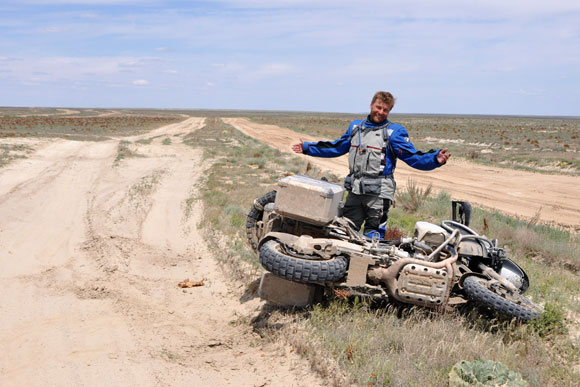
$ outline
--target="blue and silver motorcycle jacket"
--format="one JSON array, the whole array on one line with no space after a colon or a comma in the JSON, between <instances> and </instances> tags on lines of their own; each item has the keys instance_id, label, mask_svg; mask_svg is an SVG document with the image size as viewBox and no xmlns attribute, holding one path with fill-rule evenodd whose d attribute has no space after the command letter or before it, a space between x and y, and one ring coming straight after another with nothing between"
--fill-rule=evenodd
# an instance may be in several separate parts
<instances>
[{"instance_id":1,"label":"blue and silver motorcycle jacket","mask_svg":"<svg viewBox=\"0 0 580 387\"><path fill-rule=\"evenodd\" d=\"M425 153L417 150L411 142L408 133L404 127L386 120L378 124L374 124L368 119L352 121L348 129L338 140L332 141L304 142L303 153L311 156L328 158L341 156L349 152L349 166L350 172L345 181L345 188L356 194L367 194L393 200L396 186L393 175L397 159L401 159L411 167L421 170L432 170L440 166L437 160L438 150L431 150Z\"/></svg>"}]
</instances>

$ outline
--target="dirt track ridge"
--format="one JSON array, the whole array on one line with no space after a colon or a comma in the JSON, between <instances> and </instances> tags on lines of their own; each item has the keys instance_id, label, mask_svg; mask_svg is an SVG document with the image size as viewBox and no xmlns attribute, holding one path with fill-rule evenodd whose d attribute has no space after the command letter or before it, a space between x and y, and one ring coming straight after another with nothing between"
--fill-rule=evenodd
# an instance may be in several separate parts
<instances>
[{"instance_id":1,"label":"dirt track ridge","mask_svg":"<svg viewBox=\"0 0 580 387\"><path fill-rule=\"evenodd\" d=\"M323 384L310 370L309 364L284 346L263 343L248 322L262 310L263 301L253 298L242 299L245 289L226 277L206 245L198 224L203 221L201 202L186 200L196 195L205 168L200 151L182 143L183 135L203 127L204 119L191 118L126 140L153 139L129 145L133 151L145 157L129 157L115 163L120 138L101 142L83 142L58 139L39 142L35 153L0 170L0 316L0 386L100 386L104 385L137 386L259 386L274 385L315 386ZM203 286L181 289L176 285L184 279L203 282Z\"/></svg>"}]
</instances>

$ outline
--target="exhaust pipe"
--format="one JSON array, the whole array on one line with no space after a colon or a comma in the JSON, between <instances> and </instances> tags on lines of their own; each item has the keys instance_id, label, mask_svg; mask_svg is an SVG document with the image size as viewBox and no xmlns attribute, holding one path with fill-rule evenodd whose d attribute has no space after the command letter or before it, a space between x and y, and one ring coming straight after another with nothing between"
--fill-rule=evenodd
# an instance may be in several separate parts
<instances>
[{"instance_id":1,"label":"exhaust pipe","mask_svg":"<svg viewBox=\"0 0 580 387\"><path fill-rule=\"evenodd\" d=\"M431 307L436 305L423 301L421 297L416 300L404 299L399 293L399 275L405 265L417 265L424 268L427 273L421 274L417 273L413 275L414 280L418 281L420 287L423 287L422 292L425 296L434 295L440 297L440 292L432 291L441 285L441 280L434 279L428 271L429 268L434 270L441 269L445 271L448 278L453 277L454 274L453 265L458 259L458 254L455 249L450 249L452 256L442 261L434 262L412 258L404 258L397 261L387 268L377 267L368 270L367 275L371 282L385 284L389 295L402 302L412 303ZM430 256L431 257L439 252L455 238L460 238L460 234L459 230L455 230L448 239L441 244ZM450 279L442 283L448 287L442 290L447 294L442 298L447 298L449 294Z\"/></svg>"},{"instance_id":2,"label":"exhaust pipe","mask_svg":"<svg viewBox=\"0 0 580 387\"><path fill-rule=\"evenodd\" d=\"M432 262L411 258L405 258L396 262L388 268L373 268L366 272L370 281L376 283L382 283L386 286L388 294L394 298L402 302L432 307L437 305L435 305L415 300L404 299L399 293L399 287L397 278L404 266L414 264L433 269L444 269L449 277L454 276L453 265L457 260L458 256L456 252L452 257L438 262ZM430 288L434 280L428 277L424 277L422 282ZM449 288L445 288L445 293L448 295Z\"/></svg>"}]
</instances>

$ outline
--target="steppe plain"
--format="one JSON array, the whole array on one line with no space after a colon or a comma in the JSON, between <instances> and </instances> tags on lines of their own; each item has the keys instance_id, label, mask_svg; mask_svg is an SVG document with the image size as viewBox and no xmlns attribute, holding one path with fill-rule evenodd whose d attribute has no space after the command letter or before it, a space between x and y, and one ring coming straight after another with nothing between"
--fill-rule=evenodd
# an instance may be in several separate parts
<instances>
[{"instance_id":1,"label":"steppe plain","mask_svg":"<svg viewBox=\"0 0 580 387\"><path fill-rule=\"evenodd\" d=\"M2 317L0 328L0 384L5 385L279 385L327 385L288 344L263 341L250 322L264 311L265 305L242 283L228 276L219 266L203 237L203 210L198 189L211 162L202 158L200 150L182 143L185 135L204 129L205 117L218 117L241 132L285 153L300 137L307 140L334 135L333 129L298 133L289 125L272 125L278 119L275 113L264 113L264 122L253 118L260 112L127 111L84 109L0 110L0 253L0 313ZM399 162L397 176L400 190L410 177L422 186L432 183L435 190L445 190L458 199L525 219L539 217L539 221L578 231L580 224L578 136L568 139L553 163L533 170L474 162L473 157L452 158L449 165L432 172L418 172ZM347 159L307 159L311 163L340 177L347 173ZM432 138L411 132L412 138L442 147L455 138ZM179 288L178 283L185 279L204 282L202 286ZM54 119L57 124L48 130L43 121ZM58 128L59 117L73 120ZM117 123L128 116L136 121ZM578 125L578 120L571 120L565 125Z\"/></svg>"}]
</instances>

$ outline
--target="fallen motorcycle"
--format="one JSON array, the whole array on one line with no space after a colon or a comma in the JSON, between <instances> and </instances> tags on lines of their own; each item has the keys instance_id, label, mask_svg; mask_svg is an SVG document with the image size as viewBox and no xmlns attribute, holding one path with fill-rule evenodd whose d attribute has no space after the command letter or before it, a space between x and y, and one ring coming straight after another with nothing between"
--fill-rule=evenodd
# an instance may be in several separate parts
<instances>
[{"instance_id":1,"label":"fallen motorcycle","mask_svg":"<svg viewBox=\"0 0 580 387\"><path fill-rule=\"evenodd\" d=\"M469 228L469 204L460 202L459 208L465 217L461 223L455 217L457 201L453 203L453 220L445 220L439 225L421 221L416 223L413 236L394 240L369 239L357 231L349 220L340 216L345 189L340 185L295 174L281 179L276 190L256 199L247 217L246 227L249 244L259 253L259 261L266 270L281 278L298 283L315 284L334 289L341 289L350 294L382 299L394 299L404 303L430 307L436 307L471 302L484 306L504 315L525 321L538 317L543 309L523 295L529 285L529 279L524 270L506 256L505 250L499 247L497 240L491 240Z\"/></svg>"}]
</instances>

